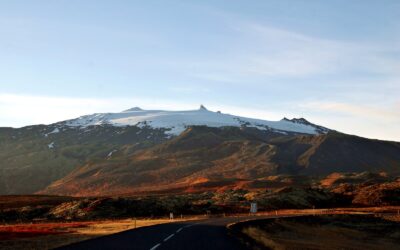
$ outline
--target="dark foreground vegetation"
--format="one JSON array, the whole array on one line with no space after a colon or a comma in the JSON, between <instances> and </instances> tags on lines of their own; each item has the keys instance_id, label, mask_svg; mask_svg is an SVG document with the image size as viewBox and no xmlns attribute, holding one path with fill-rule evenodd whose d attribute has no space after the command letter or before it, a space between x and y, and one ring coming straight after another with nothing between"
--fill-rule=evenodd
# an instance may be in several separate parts
<instances>
[{"instance_id":1,"label":"dark foreground vegetation","mask_svg":"<svg viewBox=\"0 0 400 250\"><path fill-rule=\"evenodd\" d=\"M400 182L396 181L379 183L376 179L372 184L367 181L359 183L355 177L350 175L332 176L328 179L323 180L321 185L315 186L287 186L267 189L251 190L238 189L234 190L222 190L218 192L210 192L183 194L107 197L73 197L40 195L18 196L0 196L0 222L7 223L11 222L46 221L120 219L140 217L154 218L167 216L171 212L177 215L227 214L238 213L248 213L251 202L257 202L259 211L268 211L278 209L298 209L317 208L395 206L400 205ZM339 180L345 179L344 184Z\"/></svg>"},{"instance_id":2,"label":"dark foreground vegetation","mask_svg":"<svg viewBox=\"0 0 400 250\"><path fill-rule=\"evenodd\" d=\"M338 249L399 249L400 241L400 222L392 221L379 217L364 215L324 215L322 216L306 216L287 218L272 219L253 221L236 224L232 228L242 240L254 249L325 249L329 250Z\"/></svg>"}]
</instances>

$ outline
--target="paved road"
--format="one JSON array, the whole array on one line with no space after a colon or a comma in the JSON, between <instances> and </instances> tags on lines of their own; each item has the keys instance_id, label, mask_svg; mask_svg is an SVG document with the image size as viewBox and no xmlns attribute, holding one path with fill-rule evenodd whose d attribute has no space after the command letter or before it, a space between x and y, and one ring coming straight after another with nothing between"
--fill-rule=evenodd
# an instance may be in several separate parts
<instances>
[{"instance_id":1,"label":"paved road","mask_svg":"<svg viewBox=\"0 0 400 250\"><path fill-rule=\"evenodd\" d=\"M60 250L101 249L115 249L162 250L168 249L170 250L191 249L212 250L219 250L223 249L236 250L245 249L243 245L235 238L228 235L228 230L225 226L231 223L242 221L249 219L258 219L269 218L265 216L258 216L256 217L238 217L216 218L197 221L177 222L146 227L130 230L115 234L85 241L59 248Z\"/></svg>"}]
</instances>

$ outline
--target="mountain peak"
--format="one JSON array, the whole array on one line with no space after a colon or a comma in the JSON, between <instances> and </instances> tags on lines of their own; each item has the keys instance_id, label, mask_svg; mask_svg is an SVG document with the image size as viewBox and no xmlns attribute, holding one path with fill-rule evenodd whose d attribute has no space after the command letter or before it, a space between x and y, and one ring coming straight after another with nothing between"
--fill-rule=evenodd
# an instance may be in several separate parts
<instances>
[{"instance_id":1,"label":"mountain peak","mask_svg":"<svg viewBox=\"0 0 400 250\"><path fill-rule=\"evenodd\" d=\"M295 123L308 125L312 125L312 123L311 123L307 120L306 119L301 117L302 118L297 118L289 119L285 117L283 120L289 121Z\"/></svg>"},{"instance_id":2,"label":"mountain peak","mask_svg":"<svg viewBox=\"0 0 400 250\"><path fill-rule=\"evenodd\" d=\"M283 121L292 122L290 123L300 124L302 125L314 127L318 133L325 134L329 131L329 129L322 126L320 126L310 122L304 118L300 117L301 118L297 118L289 119L285 117L281 120Z\"/></svg>"},{"instance_id":3,"label":"mountain peak","mask_svg":"<svg viewBox=\"0 0 400 250\"><path fill-rule=\"evenodd\" d=\"M199 110L201 110L208 111L208 110L205 106L201 104Z\"/></svg>"},{"instance_id":4,"label":"mountain peak","mask_svg":"<svg viewBox=\"0 0 400 250\"><path fill-rule=\"evenodd\" d=\"M134 107L123 111L124 112L141 111L142 111L144 110L139 107Z\"/></svg>"}]
</instances>

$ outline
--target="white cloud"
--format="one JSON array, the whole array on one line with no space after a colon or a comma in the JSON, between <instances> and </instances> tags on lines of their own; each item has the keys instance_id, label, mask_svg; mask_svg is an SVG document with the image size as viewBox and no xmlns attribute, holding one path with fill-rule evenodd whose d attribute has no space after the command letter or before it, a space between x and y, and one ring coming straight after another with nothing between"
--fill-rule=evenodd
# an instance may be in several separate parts
<instances>
[{"instance_id":1,"label":"white cloud","mask_svg":"<svg viewBox=\"0 0 400 250\"><path fill-rule=\"evenodd\" d=\"M317 101L315 102L309 102L298 105L299 109L303 109L308 114L315 119L316 122L320 122L324 125L336 130L347 133L371 138L400 141L400 131L399 127L400 121L400 107L399 103L395 103L383 105L376 105L374 106L350 103L325 101Z\"/></svg>"},{"instance_id":2,"label":"white cloud","mask_svg":"<svg viewBox=\"0 0 400 250\"><path fill-rule=\"evenodd\" d=\"M378 120L386 122L400 122L400 109L394 106L389 108L384 107L380 107L364 105L357 105L348 103L338 102L318 102L312 102L301 104L300 103L300 107L311 109L315 111L323 111L332 113L336 114L338 113L355 117L374 120Z\"/></svg>"},{"instance_id":3,"label":"white cloud","mask_svg":"<svg viewBox=\"0 0 400 250\"><path fill-rule=\"evenodd\" d=\"M146 109L186 110L197 109L201 103L183 102L164 99L153 99L136 97L128 98L84 98L62 97L15 94L0 94L0 126L12 126L17 127L36 124L48 124L69 119L75 118L79 116L95 113L118 112L136 106ZM216 111L219 110L225 113L231 113L235 115L247 116L248 117L277 120L283 118L283 115L278 112L270 112L260 109L246 108L215 103L203 103L208 109Z\"/></svg>"},{"instance_id":4,"label":"white cloud","mask_svg":"<svg viewBox=\"0 0 400 250\"><path fill-rule=\"evenodd\" d=\"M202 92L202 93L206 93L210 92L210 89L205 87L189 86L173 86L175 87L171 87L170 90L177 93L186 94L190 94Z\"/></svg>"},{"instance_id":5,"label":"white cloud","mask_svg":"<svg viewBox=\"0 0 400 250\"><path fill-rule=\"evenodd\" d=\"M35 124L47 124L69 119L75 118L79 116L93 113L118 112L136 106L149 109L187 109L193 107L188 104L175 101L135 97L129 98L84 98L62 97L55 97L18 94L0 94L0 126L9 126L18 127Z\"/></svg>"},{"instance_id":6,"label":"white cloud","mask_svg":"<svg viewBox=\"0 0 400 250\"><path fill-rule=\"evenodd\" d=\"M177 67L185 68L189 75L194 77L217 82L237 82L241 81L251 85L251 78L274 77L283 77L295 79L299 77L311 77L323 74L362 74L382 74L393 77L400 78L400 58L391 56L400 53L400 48L391 44L374 44L363 41L325 39L317 36L307 35L301 33L252 22L236 20L229 22L229 26L237 38L234 42L225 44L225 50L221 51L204 59L198 58L176 63Z\"/></svg>"}]
</instances>

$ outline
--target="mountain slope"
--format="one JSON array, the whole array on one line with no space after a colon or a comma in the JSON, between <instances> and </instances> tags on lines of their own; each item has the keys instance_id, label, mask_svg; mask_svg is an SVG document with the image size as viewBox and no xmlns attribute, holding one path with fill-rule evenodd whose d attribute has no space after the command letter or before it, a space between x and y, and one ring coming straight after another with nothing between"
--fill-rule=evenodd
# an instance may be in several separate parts
<instances>
[{"instance_id":1,"label":"mountain slope","mask_svg":"<svg viewBox=\"0 0 400 250\"><path fill-rule=\"evenodd\" d=\"M199 110L187 111L147 111L135 108L118 113L96 114L48 125L37 125L17 129L9 128L0 128L0 194L19 194L42 193L80 195L95 195L161 191L191 192L204 189L211 190L234 187L262 185L269 176L285 174L294 175L325 175L334 172L384 171L390 173L399 173L400 149L399 143L373 140L342 134L311 123L304 119L285 119L275 122L252 119L208 111L202 106Z\"/></svg>"},{"instance_id":2,"label":"mountain slope","mask_svg":"<svg viewBox=\"0 0 400 250\"><path fill-rule=\"evenodd\" d=\"M75 168L82 165L91 160L99 160L106 159L109 155L120 153L115 151L116 150L128 153L133 152L139 149L151 146L167 140L163 130L157 130L145 128L131 127L97 126L88 127L84 129L69 127L61 127L57 124L47 125L41 125L26 127L18 129L8 128L0 128L0 194L30 194L42 189L54 181L62 178L69 173Z\"/></svg>"},{"instance_id":3,"label":"mountain slope","mask_svg":"<svg viewBox=\"0 0 400 250\"><path fill-rule=\"evenodd\" d=\"M278 133L264 132L249 128L242 129L231 127L220 128L198 127L191 127L179 136L156 146L138 151L129 157L118 157L105 161L88 163L82 167L78 168L66 177L54 183L45 189L42 193L77 195L134 193L156 191L172 191L185 192L205 189L210 190L216 190L225 186L237 186L244 182L250 183L264 180L271 176L284 174L299 175L324 176L341 170L347 172L370 171L385 171L389 173L398 173L400 169L400 144L364 139L353 136L336 133L315 136L309 135L301 135L283 136ZM366 150L371 148L377 149L376 153ZM334 142L335 152L329 149ZM368 159L364 159L365 154L369 154ZM372 162L366 165L366 160Z\"/></svg>"}]
</instances>

